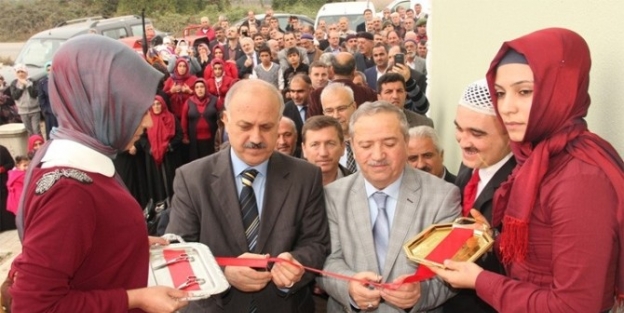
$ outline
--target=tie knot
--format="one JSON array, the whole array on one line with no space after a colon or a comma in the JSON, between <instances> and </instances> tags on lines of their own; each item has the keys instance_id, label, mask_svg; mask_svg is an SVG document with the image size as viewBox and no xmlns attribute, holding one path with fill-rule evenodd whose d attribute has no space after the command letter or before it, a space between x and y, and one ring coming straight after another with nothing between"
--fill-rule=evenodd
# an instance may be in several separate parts
<instances>
[{"instance_id":1,"label":"tie knot","mask_svg":"<svg viewBox=\"0 0 624 313\"><path fill-rule=\"evenodd\" d=\"M242 179L243 185L250 187L251 187L258 173L259 172L255 169L251 168L244 171L243 172L241 176L242 176Z\"/></svg>"},{"instance_id":2,"label":"tie knot","mask_svg":"<svg viewBox=\"0 0 624 313\"><path fill-rule=\"evenodd\" d=\"M470 180L473 181L474 181L478 182L480 179L479 173L479 169L477 168L475 169L474 169Z\"/></svg>"},{"instance_id":3,"label":"tie knot","mask_svg":"<svg viewBox=\"0 0 624 313\"><path fill-rule=\"evenodd\" d=\"M386 200L388 196L388 195L383 192L377 191L379 192L375 192L372 196L377 205L378 209L383 210L385 210L386 204Z\"/></svg>"}]
</instances>

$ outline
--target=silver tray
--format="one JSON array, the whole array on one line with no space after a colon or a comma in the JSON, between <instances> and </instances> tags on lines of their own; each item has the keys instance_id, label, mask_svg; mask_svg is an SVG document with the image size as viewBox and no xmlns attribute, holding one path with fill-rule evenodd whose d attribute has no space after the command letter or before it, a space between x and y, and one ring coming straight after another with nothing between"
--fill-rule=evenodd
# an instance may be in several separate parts
<instances>
[{"instance_id":1,"label":"silver tray","mask_svg":"<svg viewBox=\"0 0 624 313\"><path fill-rule=\"evenodd\" d=\"M150 261L148 283L149 286L167 286L183 290L189 293L189 296L184 299L190 301L204 299L208 298L213 295L221 293L228 289L229 285L221 269L218 265L210 250L206 245L199 243L186 243L180 237L173 235L167 234L163 237L172 241L177 239L181 243L176 243L165 246L153 246L150 250Z\"/></svg>"}]
</instances>

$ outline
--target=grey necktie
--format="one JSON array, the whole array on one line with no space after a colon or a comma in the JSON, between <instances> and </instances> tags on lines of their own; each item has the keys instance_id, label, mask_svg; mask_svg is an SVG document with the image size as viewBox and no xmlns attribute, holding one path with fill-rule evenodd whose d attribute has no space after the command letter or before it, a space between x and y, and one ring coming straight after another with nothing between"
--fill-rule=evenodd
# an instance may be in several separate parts
<instances>
[{"instance_id":1,"label":"grey necktie","mask_svg":"<svg viewBox=\"0 0 624 313\"><path fill-rule=\"evenodd\" d=\"M386 209L386 202L388 195L378 191L373 194L372 196L378 208L378 213L373 226L373 235L376 253L379 266L379 273L383 272L384 265L388 247L389 233L389 221Z\"/></svg>"},{"instance_id":2,"label":"grey necktie","mask_svg":"<svg viewBox=\"0 0 624 313\"><path fill-rule=\"evenodd\" d=\"M347 168L351 173L355 173L357 170L357 168L356 163L354 159L353 152L350 145L351 145L350 141L345 141L346 146L347 158Z\"/></svg>"}]
</instances>

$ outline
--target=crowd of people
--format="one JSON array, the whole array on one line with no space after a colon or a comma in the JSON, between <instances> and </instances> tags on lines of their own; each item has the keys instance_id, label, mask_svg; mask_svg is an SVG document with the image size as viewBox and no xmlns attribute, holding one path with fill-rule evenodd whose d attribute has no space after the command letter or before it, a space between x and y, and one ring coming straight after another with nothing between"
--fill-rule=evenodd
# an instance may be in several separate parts
<instances>
[{"instance_id":1,"label":"crowd of people","mask_svg":"<svg viewBox=\"0 0 624 313\"><path fill-rule=\"evenodd\" d=\"M58 124L49 130L47 143L32 129L33 151L29 156L12 159L0 145L3 181L8 171L11 191L10 203L24 248L5 281L14 312L75 311L108 312L173 312L181 308L185 312L554 312L607 312L624 299L624 162L611 145L587 129L589 48L580 35L565 29L543 29L503 44L485 77L470 84L459 99L454 119L456 140L462 150L462 164L457 175L444 166L444 153L428 112L430 104L426 97L426 17L418 4L414 9L387 12L379 19L369 9L363 12L366 21L351 31L347 19L331 25L319 20L318 30L292 19L283 31L269 9L263 22L251 11L241 27L232 27L222 16L214 26L203 16L194 42L150 36L146 62L118 43L92 34L70 40L54 60L54 69L43 91L12 96L19 108L23 98L45 95ZM185 291L162 287L145 288L148 245L168 243L147 236L139 208L155 201L167 203L165 232L178 234L187 241L205 243L215 256L250 258L276 257L288 260L263 271L243 266L224 266L223 271L231 289L201 301L184 301ZM418 282L405 279L420 267L403 256L403 244L432 224L451 222L459 217L474 217L474 228L490 233L498 244L474 263L446 260L444 268L431 268L438 276ZM315 276L301 265L352 277L351 281ZM102 74L96 79L75 62L80 55ZM25 124L34 119L30 111L18 111ZM31 89L25 75L14 88ZM375 288L370 283L393 283L397 288ZM558 49L542 51L546 44ZM71 88L78 81L84 88Z\"/></svg>"}]
</instances>

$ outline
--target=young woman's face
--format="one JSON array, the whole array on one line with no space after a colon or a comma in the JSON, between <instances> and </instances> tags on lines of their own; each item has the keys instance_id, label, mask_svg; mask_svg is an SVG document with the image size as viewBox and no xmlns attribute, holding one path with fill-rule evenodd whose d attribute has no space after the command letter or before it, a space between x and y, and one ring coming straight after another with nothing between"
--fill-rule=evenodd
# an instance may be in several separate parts
<instances>
[{"instance_id":1,"label":"young woman's face","mask_svg":"<svg viewBox=\"0 0 624 313\"><path fill-rule=\"evenodd\" d=\"M43 142L38 140L34 142L33 146L33 150L36 151L43 145Z\"/></svg>"},{"instance_id":2,"label":"young woman's face","mask_svg":"<svg viewBox=\"0 0 624 313\"><path fill-rule=\"evenodd\" d=\"M185 75L187 71L187 67L186 63L182 62L180 62L177 66L177 70L180 76L181 75Z\"/></svg>"},{"instance_id":3,"label":"young woman's face","mask_svg":"<svg viewBox=\"0 0 624 313\"><path fill-rule=\"evenodd\" d=\"M214 57L218 59L223 59L223 51L220 49L215 49L214 53Z\"/></svg>"},{"instance_id":4,"label":"young woman's face","mask_svg":"<svg viewBox=\"0 0 624 313\"><path fill-rule=\"evenodd\" d=\"M153 101L152 110L154 114L158 115L162 113L162 104L157 100Z\"/></svg>"},{"instance_id":5,"label":"young woman's face","mask_svg":"<svg viewBox=\"0 0 624 313\"><path fill-rule=\"evenodd\" d=\"M223 66L220 64L215 64L213 67L214 76L217 77L221 77L223 73Z\"/></svg>"},{"instance_id":6,"label":"young woman's face","mask_svg":"<svg viewBox=\"0 0 624 313\"><path fill-rule=\"evenodd\" d=\"M497 99L497 105L498 111L509 134L510 140L517 142L523 141L526 133L531 109L533 101L534 87L534 78L533 73L529 65L523 64L504 64L496 70L495 87L495 93L494 95Z\"/></svg>"},{"instance_id":7,"label":"young woman's face","mask_svg":"<svg viewBox=\"0 0 624 313\"><path fill-rule=\"evenodd\" d=\"M201 97L205 96L206 92L206 89L204 84L202 83L196 83L194 87L194 91L197 96L201 98Z\"/></svg>"}]
</instances>

